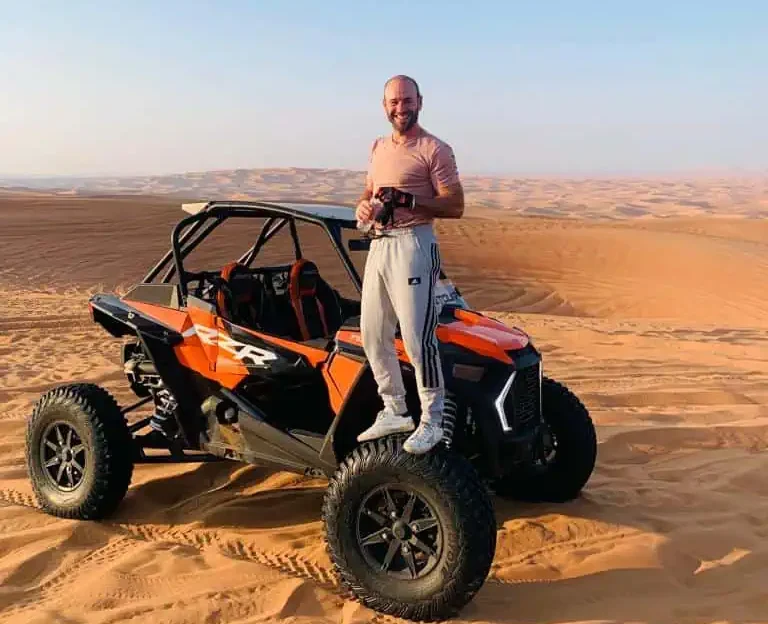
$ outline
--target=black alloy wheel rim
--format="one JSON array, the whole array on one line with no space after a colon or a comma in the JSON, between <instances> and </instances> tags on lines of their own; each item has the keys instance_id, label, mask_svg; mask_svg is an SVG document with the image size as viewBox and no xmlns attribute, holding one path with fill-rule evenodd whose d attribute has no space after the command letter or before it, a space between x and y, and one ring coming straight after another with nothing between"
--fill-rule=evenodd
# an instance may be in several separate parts
<instances>
[{"instance_id":1,"label":"black alloy wheel rim","mask_svg":"<svg viewBox=\"0 0 768 624\"><path fill-rule=\"evenodd\" d=\"M391 577L407 580L414 580L422 578L431 572L440 560L443 547L443 532L437 514L424 497L402 484L379 486L367 494L361 503L357 514L356 533L358 546L366 562L378 573L384 573Z\"/></svg>"},{"instance_id":2,"label":"black alloy wheel rim","mask_svg":"<svg viewBox=\"0 0 768 624\"><path fill-rule=\"evenodd\" d=\"M558 441L554 432L547 422L542 425L545 429L542 433L540 448L540 454L539 463L545 468L550 465L556 460L558 447Z\"/></svg>"},{"instance_id":3,"label":"black alloy wheel rim","mask_svg":"<svg viewBox=\"0 0 768 624\"><path fill-rule=\"evenodd\" d=\"M57 489L64 492L70 492L76 489L82 482L85 476L87 456L86 449L79 434L69 423L59 421L50 424L45 430L41 438L40 449L41 466L49 482Z\"/></svg>"}]
</instances>

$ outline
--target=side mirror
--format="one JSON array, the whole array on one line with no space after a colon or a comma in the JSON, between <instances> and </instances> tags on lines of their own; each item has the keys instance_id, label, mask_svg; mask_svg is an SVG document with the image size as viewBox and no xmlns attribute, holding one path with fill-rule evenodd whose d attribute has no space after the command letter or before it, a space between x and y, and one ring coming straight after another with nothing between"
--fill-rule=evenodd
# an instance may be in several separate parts
<instances>
[{"instance_id":1,"label":"side mirror","mask_svg":"<svg viewBox=\"0 0 768 624\"><path fill-rule=\"evenodd\" d=\"M348 242L348 247L350 251L366 251L370 249L371 240L367 238L358 238L356 239L350 239Z\"/></svg>"}]
</instances>

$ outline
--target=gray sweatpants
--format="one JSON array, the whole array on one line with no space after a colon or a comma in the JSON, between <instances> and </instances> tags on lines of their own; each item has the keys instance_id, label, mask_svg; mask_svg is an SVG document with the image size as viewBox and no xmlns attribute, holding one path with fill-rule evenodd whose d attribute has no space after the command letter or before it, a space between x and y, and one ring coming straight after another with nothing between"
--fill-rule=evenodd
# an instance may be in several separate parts
<instances>
[{"instance_id":1,"label":"gray sweatpants","mask_svg":"<svg viewBox=\"0 0 768 624\"><path fill-rule=\"evenodd\" d=\"M385 407L398 414L406 413L405 392L401 371L394 347L396 325L399 320L404 347L414 369L421 406L421 418L439 425L442 421L444 383L435 332L437 325L437 311L434 295L434 286L440 271L440 257L438 244L431 225L417 226L384 232L386 236L372 240L364 271L362 294L361 327L363 346Z\"/></svg>"}]
</instances>

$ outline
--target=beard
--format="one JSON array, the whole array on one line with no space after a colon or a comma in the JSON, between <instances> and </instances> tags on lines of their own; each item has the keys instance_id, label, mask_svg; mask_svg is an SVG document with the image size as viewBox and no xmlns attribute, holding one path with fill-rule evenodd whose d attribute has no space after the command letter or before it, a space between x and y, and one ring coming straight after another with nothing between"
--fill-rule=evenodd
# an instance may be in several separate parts
<instances>
[{"instance_id":1,"label":"beard","mask_svg":"<svg viewBox=\"0 0 768 624\"><path fill-rule=\"evenodd\" d=\"M400 132L406 132L414 126L418 120L418 110L406 112L407 118L404 122L396 117L396 113L391 113L388 117L389 120L394 129Z\"/></svg>"}]
</instances>

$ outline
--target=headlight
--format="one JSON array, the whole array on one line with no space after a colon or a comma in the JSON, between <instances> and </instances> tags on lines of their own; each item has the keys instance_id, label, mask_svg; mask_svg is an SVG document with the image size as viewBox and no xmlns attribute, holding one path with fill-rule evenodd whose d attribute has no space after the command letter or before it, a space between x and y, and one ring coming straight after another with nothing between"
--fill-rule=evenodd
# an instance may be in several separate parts
<instances>
[{"instance_id":1,"label":"headlight","mask_svg":"<svg viewBox=\"0 0 768 624\"><path fill-rule=\"evenodd\" d=\"M516 376L516 372L513 371L496 400L494 404L498 413L503 432L508 432L513 429L509 426L504 408L504 403Z\"/></svg>"}]
</instances>

